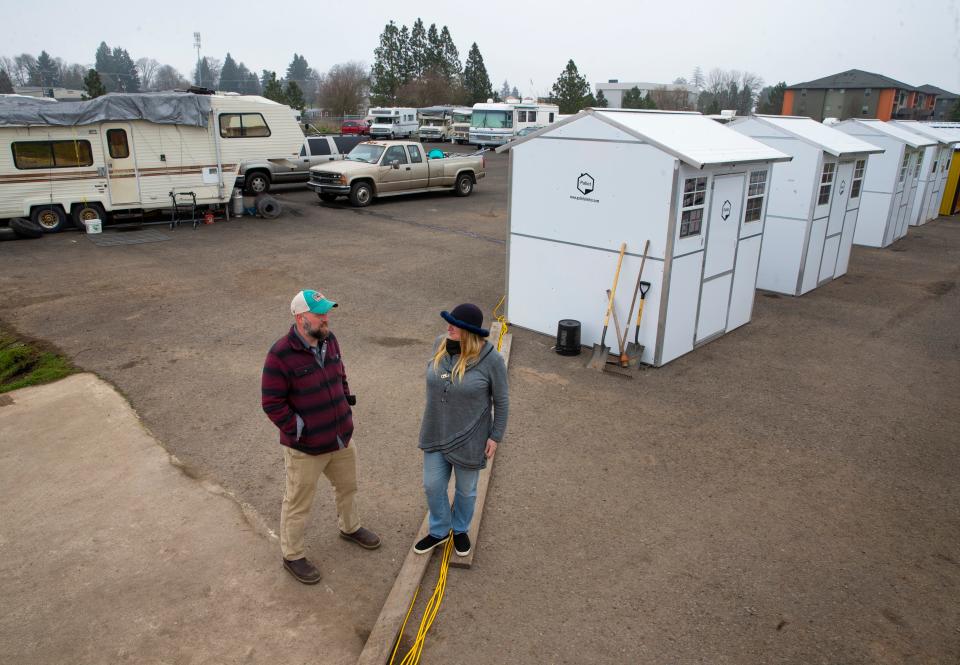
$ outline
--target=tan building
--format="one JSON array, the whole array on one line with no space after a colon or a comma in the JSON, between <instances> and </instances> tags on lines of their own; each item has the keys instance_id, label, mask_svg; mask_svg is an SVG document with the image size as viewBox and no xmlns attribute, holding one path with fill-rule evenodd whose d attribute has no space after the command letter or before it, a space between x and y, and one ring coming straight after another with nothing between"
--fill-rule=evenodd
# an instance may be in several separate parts
<instances>
[{"instance_id":1,"label":"tan building","mask_svg":"<svg viewBox=\"0 0 960 665\"><path fill-rule=\"evenodd\" d=\"M785 91L782 111L783 115L807 116L819 121L829 118L846 119L855 118L860 119L873 118L883 120L929 120L933 118L938 93L929 90L933 86L924 86L927 90L910 85L879 74L854 69L818 79L789 86Z\"/></svg>"}]
</instances>

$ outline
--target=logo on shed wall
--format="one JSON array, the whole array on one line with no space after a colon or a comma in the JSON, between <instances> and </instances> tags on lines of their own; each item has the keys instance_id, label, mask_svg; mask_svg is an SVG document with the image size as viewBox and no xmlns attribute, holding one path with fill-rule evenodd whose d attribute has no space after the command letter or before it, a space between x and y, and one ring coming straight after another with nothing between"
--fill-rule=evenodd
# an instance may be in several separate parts
<instances>
[{"instance_id":1,"label":"logo on shed wall","mask_svg":"<svg viewBox=\"0 0 960 665\"><path fill-rule=\"evenodd\" d=\"M577 183L577 188L583 196L592 192L595 188L595 179L588 173L581 173L578 178Z\"/></svg>"},{"instance_id":2,"label":"logo on shed wall","mask_svg":"<svg viewBox=\"0 0 960 665\"><path fill-rule=\"evenodd\" d=\"M845 189L845 180L842 180L840 184L839 193L841 195L844 193Z\"/></svg>"},{"instance_id":3,"label":"logo on shed wall","mask_svg":"<svg viewBox=\"0 0 960 665\"><path fill-rule=\"evenodd\" d=\"M722 206L721 212L721 216L724 221L728 219L731 213L732 207L730 200L725 200Z\"/></svg>"}]
</instances>

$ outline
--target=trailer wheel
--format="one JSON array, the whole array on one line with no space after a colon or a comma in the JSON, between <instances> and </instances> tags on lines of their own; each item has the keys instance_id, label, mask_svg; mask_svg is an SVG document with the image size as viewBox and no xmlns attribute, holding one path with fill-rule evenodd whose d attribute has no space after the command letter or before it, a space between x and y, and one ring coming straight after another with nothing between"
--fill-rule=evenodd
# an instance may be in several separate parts
<instances>
[{"instance_id":1,"label":"trailer wheel","mask_svg":"<svg viewBox=\"0 0 960 665\"><path fill-rule=\"evenodd\" d=\"M245 180L247 193L255 196L269 191L271 185L269 176L263 172L258 171L251 174L247 175Z\"/></svg>"},{"instance_id":2,"label":"trailer wheel","mask_svg":"<svg viewBox=\"0 0 960 665\"><path fill-rule=\"evenodd\" d=\"M14 218L9 221L9 226L18 237L32 239L40 238L43 234L43 230L40 225L28 219L20 218Z\"/></svg>"},{"instance_id":3,"label":"trailer wheel","mask_svg":"<svg viewBox=\"0 0 960 665\"><path fill-rule=\"evenodd\" d=\"M365 182L354 183L350 193L350 202L355 207L366 207L373 201L373 192L371 186Z\"/></svg>"},{"instance_id":4,"label":"trailer wheel","mask_svg":"<svg viewBox=\"0 0 960 665\"><path fill-rule=\"evenodd\" d=\"M0 227L0 241L15 240L19 239L19 237L13 229L9 227Z\"/></svg>"},{"instance_id":5,"label":"trailer wheel","mask_svg":"<svg viewBox=\"0 0 960 665\"><path fill-rule=\"evenodd\" d=\"M39 225L45 233L54 233L63 230L67 224L67 217L63 210L60 206L35 207L31 213L31 219Z\"/></svg>"},{"instance_id":6,"label":"trailer wheel","mask_svg":"<svg viewBox=\"0 0 960 665\"><path fill-rule=\"evenodd\" d=\"M318 196L322 201L330 203L335 201L338 197L337 195L329 193L319 193Z\"/></svg>"},{"instance_id":7,"label":"trailer wheel","mask_svg":"<svg viewBox=\"0 0 960 665\"><path fill-rule=\"evenodd\" d=\"M457 177L454 191L457 196L464 197L468 196L472 193L473 187L473 178L468 174L462 174Z\"/></svg>"},{"instance_id":8,"label":"trailer wheel","mask_svg":"<svg viewBox=\"0 0 960 665\"><path fill-rule=\"evenodd\" d=\"M106 214L102 205L98 203L95 202L91 203L84 203L74 204L72 210L71 219L75 227L81 231L85 231L84 222L94 219L99 219L105 223L106 221Z\"/></svg>"}]
</instances>

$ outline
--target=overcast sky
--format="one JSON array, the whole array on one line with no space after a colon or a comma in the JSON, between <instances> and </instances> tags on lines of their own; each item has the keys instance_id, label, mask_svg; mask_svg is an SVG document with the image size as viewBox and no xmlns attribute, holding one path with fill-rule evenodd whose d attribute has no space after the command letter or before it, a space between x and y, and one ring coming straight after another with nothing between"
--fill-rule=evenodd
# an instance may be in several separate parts
<instances>
[{"instance_id":1,"label":"overcast sky","mask_svg":"<svg viewBox=\"0 0 960 665\"><path fill-rule=\"evenodd\" d=\"M506 79L524 94L546 94L571 57L591 84L605 80L669 82L679 76L689 77L694 67L751 70L770 84L782 80L792 84L855 68L877 72L913 85L929 83L960 93L960 0L807 0L801 3L779 1L625 0L561 3L485 0L421 3L372 0L353 3L228 2L206 3L165 0L142 8L136 3L108 0L93 4L39 0L7 3L0 55L37 54L43 49L70 62L91 64L100 41L127 49L133 58L151 57L191 77L196 58L192 32L202 33L202 54L222 59L228 51L253 70L272 69L282 74L295 51L305 56L312 67L322 71L339 62L354 60L371 64L383 25L390 20L410 26L420 16L426 24L448 25L464 61L472 42L477 41L495 89Z\"/></svg>"}]
</instances>

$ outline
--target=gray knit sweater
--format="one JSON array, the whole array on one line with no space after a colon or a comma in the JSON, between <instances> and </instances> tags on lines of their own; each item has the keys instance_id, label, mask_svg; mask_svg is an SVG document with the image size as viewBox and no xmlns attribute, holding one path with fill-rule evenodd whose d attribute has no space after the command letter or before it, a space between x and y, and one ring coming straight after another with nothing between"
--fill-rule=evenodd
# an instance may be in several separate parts
<instances>
[{"instance_id":1,"label":"gray knit sweater","mask_svg":"<svg viewBox=\"0 0 960 665\"><path fill-rule=\"evenodd\" d=\"M418 446L426 452L442 452L446 460L455 465L472 469L481 469L486 466L485 447L488 438L501 443L506 428L509 406L507 371L503 358L489 342L485 342L477 359L468 365L461 382L451 375L459 356L444 355L436 372L432 360L428 362L426 373L426 402ZM446 340L442 334L434 343L434 353Z\"/></svg>"}]
</instances>

